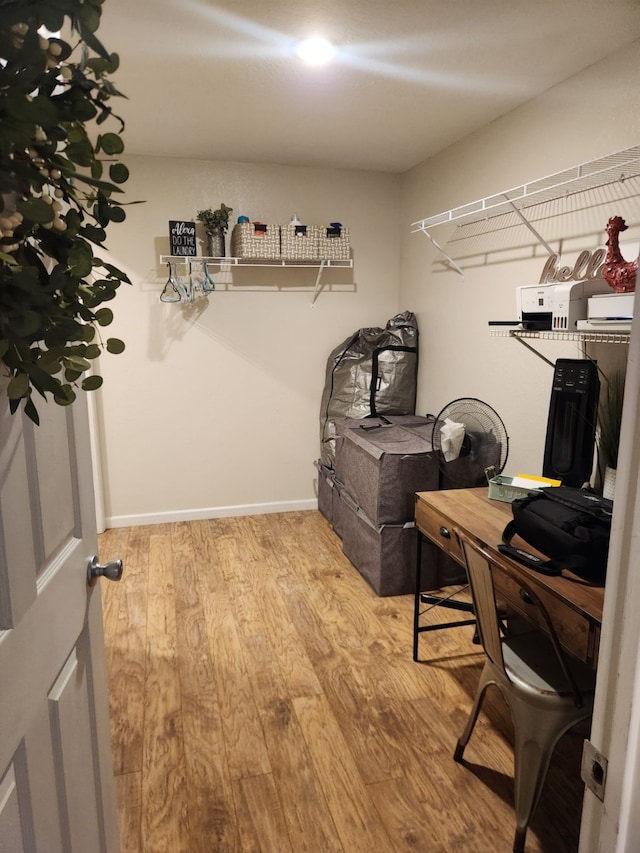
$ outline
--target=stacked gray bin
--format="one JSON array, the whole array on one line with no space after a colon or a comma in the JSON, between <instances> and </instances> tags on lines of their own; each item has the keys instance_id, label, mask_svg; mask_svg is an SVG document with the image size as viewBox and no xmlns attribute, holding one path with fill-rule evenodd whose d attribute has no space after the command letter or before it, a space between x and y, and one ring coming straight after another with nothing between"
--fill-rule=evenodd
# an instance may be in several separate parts
<instances>
[{"instance_id":1,"label":"stacked gray bin","mask_svg":"<svg viewBox=\"0 0 640 853\"><path fill-rule=\"evenodd\" d=\"M438 461L431 447L432 419L413 415L361 419L345 419L336 422L335 468L331 469L318 460L318 507L342 540L343 551L378 596L403 595L414 591L417 535L414 522L415 492L437 490L439 481ZM424 541L422 549L423 588L432 590L465 581L465 574L461 567L430 543Z\"/></svg>"}]
</instances>

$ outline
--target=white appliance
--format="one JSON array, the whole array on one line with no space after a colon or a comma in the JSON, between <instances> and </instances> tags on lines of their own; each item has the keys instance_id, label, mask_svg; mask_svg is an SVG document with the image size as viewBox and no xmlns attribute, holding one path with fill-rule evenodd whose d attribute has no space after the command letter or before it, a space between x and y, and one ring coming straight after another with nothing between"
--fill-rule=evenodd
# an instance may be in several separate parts
<instances>
[{"instance_id":1,"label":"white appliance","mask_svg":"<svg viewBox=\"0 0 640 853\"><path fill-rule=\"evenodd\" d=\"M589 298L587 319L592 322L630 322L633 318L634 293L615 293L610 290L609 293L604 293L595 295Z\"/></svg>"},{"instance_id":2,"label":"white appliance","mask_svg":"<svg viewBox=\"0 0 640 853\"><path fill-rule=\"evenodd\" d=\"M588 298L597 293L605 293L610 289L603 279L589 279L582 281L518 287L516 291L518 319L524 327L534 330L573 331L577 329L578 322L587 318Z\"/></svg>"}]
</instances>

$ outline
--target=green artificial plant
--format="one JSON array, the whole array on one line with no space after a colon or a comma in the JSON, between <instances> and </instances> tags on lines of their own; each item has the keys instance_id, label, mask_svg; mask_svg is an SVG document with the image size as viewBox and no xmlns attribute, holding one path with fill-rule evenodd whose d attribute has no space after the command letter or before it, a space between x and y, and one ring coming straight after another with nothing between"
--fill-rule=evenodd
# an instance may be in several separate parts
<instances>
[{"instance_id":1,"label":"green artificial plant","mask_svg":"<svg viewBox=\"0 0 640 853\"><path fill-rule=\"evenodd\" d=\"M229 215L233 212L233 208L229 207L222 203L219 209L213 210L210 208L201 210L197 212L197 220L203 223L206 232L210 233L216 228L220 228L226 232L229 224Z\"/></svg>"},{"instance_id":2,"label":"green artificial plant","mask_svg":"<svg viewBox=\"0 0 640 853\"><path fill-rule=\"evenodd\" d=\"M104 245L108 225L126 219L122 203L117 199L130 172L118 158L125 148L120 135L124 123L111 111L110 98L121 95L109 79L119 66L118 55L107 51L96 36L105 0L0 0L0 187L3 209L0 218L0 369L10 378L5 386L12 414L24 403L24 411L34 422L40 423L32 391L63 406L74 402L77 387L91 391L103 384L100 375L86 375L101 352L121 353L125 345L117 338L102 339L99 328L110 325L114 314L102 304L113 299L121 282L130 282L125 274L93 252ZM117 132L98 130L108 119L117 121Z\"/></svg>"},{"instance_id":3,"label":"green artificial plant","mask_svg":"<svg viewBox=\"0 0 640 853\"><path fill-rule=\"evenodd\" d=\"M598 417L598 443L605 465L612 469L617 469L617 464L624 394L625 374L621 369L605 378L605 393L600 403Z\"/></svg>"}]
</instances>

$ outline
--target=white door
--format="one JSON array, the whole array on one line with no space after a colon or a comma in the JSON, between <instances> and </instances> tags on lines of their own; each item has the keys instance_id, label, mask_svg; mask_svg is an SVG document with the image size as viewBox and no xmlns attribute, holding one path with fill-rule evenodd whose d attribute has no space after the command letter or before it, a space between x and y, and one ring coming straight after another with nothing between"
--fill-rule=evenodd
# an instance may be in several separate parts
<instances>
[{"instance_id":1,"label":"white door","mask_svg":"<svg viewBox=\"0 0 640 853\"><path fill-rule=\"evenodd\" d=\"M86 573L97 546L87 413L83 394L71 408L39 401L40 427L18 414L10 416L4 387L0 384L0 853L115 853L119 849L109 734L99 583L89 587Z\"/></svg>"}]
</instances>

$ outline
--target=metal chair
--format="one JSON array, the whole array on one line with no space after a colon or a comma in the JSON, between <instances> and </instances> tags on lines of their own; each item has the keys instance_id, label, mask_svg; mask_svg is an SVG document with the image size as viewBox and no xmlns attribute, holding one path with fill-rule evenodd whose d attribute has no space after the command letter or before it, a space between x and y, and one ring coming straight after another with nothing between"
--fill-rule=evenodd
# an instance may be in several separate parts
<instances>
[{"instance_id":1,"label":"metal chair","mask_svg":"<svg viewBox=\"0 0 640 853\"><path fill-rule=\"evenodd\" d=\"M466 562L480 637L487 658L479 683L474 703L465 728L456 745L454 759L460 762L476 722L487 687L493 684L500 689L510 709L514 728L514 769L516 825L513 853L523 853L528 826L539 799L553 752L561 736L576 723L592 715L595 674L593 670L577 660L568 660L561 647L552 623L542 602L530 587L521 584L521 594L528 604L534 604L549 635L536 629L516 636L501 636L491 566L491 558L482 545L459 533Z\"/></svg>"}]
</instances>

